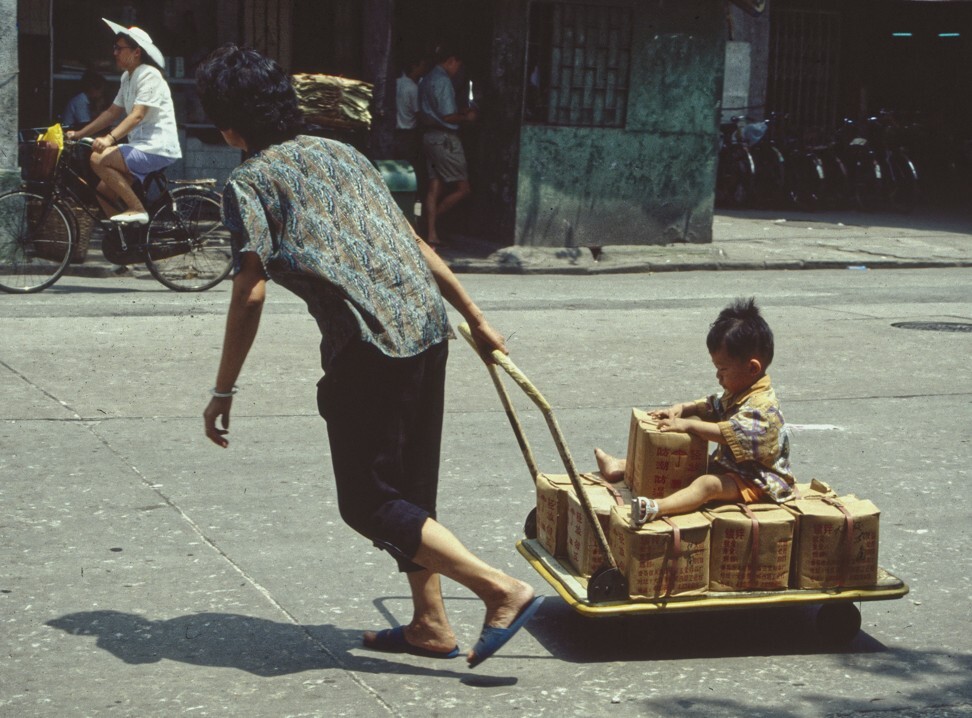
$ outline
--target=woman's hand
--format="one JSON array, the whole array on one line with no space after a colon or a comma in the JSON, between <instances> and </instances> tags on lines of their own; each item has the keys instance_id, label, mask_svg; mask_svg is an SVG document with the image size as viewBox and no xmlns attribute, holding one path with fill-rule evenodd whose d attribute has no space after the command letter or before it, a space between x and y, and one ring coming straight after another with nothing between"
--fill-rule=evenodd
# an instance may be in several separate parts
<instances>
[{"instance_id":1,"label":"woman's hand","mask_svg":"<svg viewBox=\"0 0 972 718\"><path fill-rule=\"evenodd\" d=\"M470 323L470 327L472 335L479 349L481 356L485 362L489 363L493 362L491 355L494 350L498 350L504 354L508 355L509 351L505 343L505 337L489 324L485 319L481 317L478 322Z\"/></svg>"},{"instance_id":2,"label":"woman's hand","mask_svg":"<svg viewBox=\"0 0 972 718\"><path fill-rule=\"evenodd\" d=\"M110 136L106 135L95 139L92 144L92 150L95 152L103 152L117 143L112 143Z\"/></svg>"},{"instance_id":3,"label":"woman's hand","mask_svg":"<svg viewBox=\"0 0 972 718\"><path fill-rule=\"evenodd\" d=\"M205 435L214 443L223 448L227 448L229 441L224 437L228 432L230 420L230 410L232 403L232 397L213 397L204 411ZM217 419L220 419L221 428L217 428Z\"/></svg>"}]
</instances>

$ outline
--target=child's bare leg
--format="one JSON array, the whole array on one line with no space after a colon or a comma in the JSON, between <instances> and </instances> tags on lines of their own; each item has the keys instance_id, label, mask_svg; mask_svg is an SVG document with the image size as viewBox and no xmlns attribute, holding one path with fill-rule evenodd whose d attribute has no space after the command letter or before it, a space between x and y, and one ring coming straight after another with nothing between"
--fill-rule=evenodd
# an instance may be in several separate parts
<instances>
[{"instance_id":1,"label":"child's bare leg","mask_svg":"<svg viewBox=\"0 0 972 718\"><path fill-rule=\"evenodd\" d=\"M722 501L729 502L738 501L742 498L736 483L731 476L706 474L696 478L686 487L675 492L668 497L656 499L660 516L665 516L689 513L696 510L706 503L713 501Z\"/></svg>"},{"instance_id":2,"label":"child's bare leg","mask_svg":"<svg viewBox=\"0 0 972 718\"><path fill-rule=\"evenodd\" d=\"M626 466L626 459L620 459L610 455L599 448L595 448L595 456L599 470L602 476L606 481L614 483L623 480Z\"/></svg>"}]
</instances>

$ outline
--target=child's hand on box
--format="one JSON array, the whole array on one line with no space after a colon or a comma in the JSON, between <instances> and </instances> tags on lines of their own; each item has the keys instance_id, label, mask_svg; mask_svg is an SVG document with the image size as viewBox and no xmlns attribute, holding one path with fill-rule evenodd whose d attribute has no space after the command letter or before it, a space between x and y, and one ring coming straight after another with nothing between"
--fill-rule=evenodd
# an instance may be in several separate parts
<instances>
[{"instance_id":1,"label":"child's hand on box","mask_svg":"<svg viewBox=\"0 0 972 718\"><path fill-rule=\"evenodd\" d=\"M650 416L657 421L666 420L672 420L680 418L683 414L683 408L681 404L677 404L665 409L655 410L649 413Z\"/></svg>"},{"instance_id":2,"label":"child's hand on box","mask_svg":"<svg viewBox=\"0 0 972 718\"><path fill-rule=\"evenodd\" d=\"M688 433L688 422L684 419L676 417L665 416L663 417L658 417L657 424L658 430L662 432L679 432Z\"/></svg>"}]
</instances>

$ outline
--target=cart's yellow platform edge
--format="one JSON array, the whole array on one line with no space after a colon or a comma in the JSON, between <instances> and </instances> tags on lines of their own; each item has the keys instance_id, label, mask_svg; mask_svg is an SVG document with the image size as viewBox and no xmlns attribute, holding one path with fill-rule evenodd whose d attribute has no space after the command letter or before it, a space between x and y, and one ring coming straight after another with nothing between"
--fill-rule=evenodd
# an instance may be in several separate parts
<instances>
[{"instance_id":1,"label":"cart's yellow platform edge","mask_svg":"<svg viewBox=\"0 0 972 718\"><path fill-rule=\"evenodd\" d=\"M761 606L888 600L903 597L910 590L903 581L882 568L878 568L878 581L875 586L866 588L815 590L794 589L768 592L718 592L700 596L660 600L634 599L613 602L593 603L587 599L587 579L576 574L570 566L553 557L535 539L522 539L517 544L517 549L538 573L546 580L571 608L585 616L598 617L657 612L720 610L751 608Z\"/></svg>"}]
</instances>

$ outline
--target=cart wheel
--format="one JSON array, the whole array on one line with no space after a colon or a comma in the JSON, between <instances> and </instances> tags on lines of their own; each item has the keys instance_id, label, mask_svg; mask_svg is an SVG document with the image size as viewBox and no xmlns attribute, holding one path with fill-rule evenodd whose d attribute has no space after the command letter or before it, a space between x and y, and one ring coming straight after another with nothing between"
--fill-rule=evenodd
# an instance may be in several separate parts
<instances>
[{"instance_id":1,"label":"cart wheel","mask_svg":"<svg viewBox=\"0 0 972 718\"><path fill-rule=\"evenodd\" d=\"M526 518L523 531L524 531L524 536L528 539L536 539L538 535L536 510L534 507L530 512Z\"/></svg>"},{"instance_id":2,"label":"cart wheel","mask_svg":"<svg viewBox=\"0 0 972 718\"><path fill-rule=\"evenodd\" d=\"M628 584L626 579L617 568L604 567L594 572L588 583L588 600L594 603L616 601L625 601L629 600Z\"/></svg>"},{"instance_id":3,"label":"cart wheel","mask_svg":"<svg viewBox=\"0 0 972 718\"><path fill-rule=\"evenodd\" d=\"M838 602L822 604L816 616L816 627L819 637L828 644L835 645L843 645L848 643L858 634L861 624L861 615L859 610L852 602Z\"/></svg>"}]
</instances>

